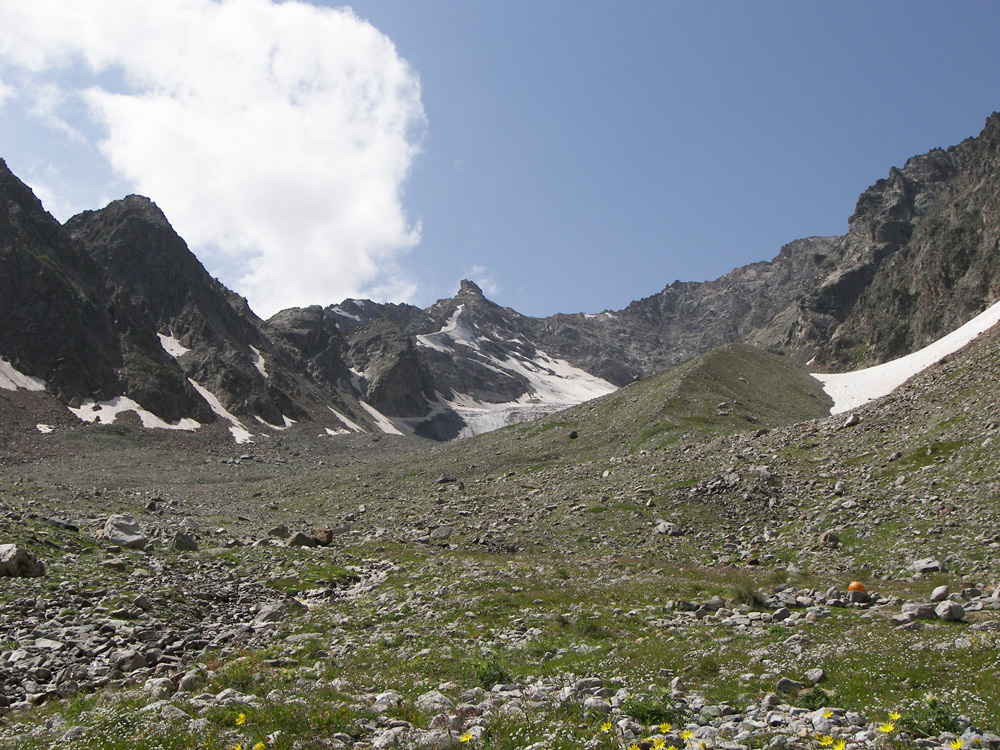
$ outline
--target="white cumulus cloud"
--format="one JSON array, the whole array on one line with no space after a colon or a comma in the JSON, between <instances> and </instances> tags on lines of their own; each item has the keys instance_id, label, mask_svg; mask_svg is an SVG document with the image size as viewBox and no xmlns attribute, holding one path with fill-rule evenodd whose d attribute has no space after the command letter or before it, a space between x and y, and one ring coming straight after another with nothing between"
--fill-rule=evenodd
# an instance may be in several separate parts
<instances>
[{"instance_id":1,"label":"white cumulus cloud","mask_svg":"<svg viewBox=\"0 0 1000 750\"><path fill-rule=\"evenodd\" d=\"M413 288L400 271L397 259L419 241L420 226L408 220L401 201L403 186L418 150L425 123L418 76L398 53L390 39L348 9L321 8L301 2L261 0L164 0L142 4L131 0L0 0L0 67L19 71L0 92L7 106L25 97L38 117L74 136L84 130L71 117L82 112L101 127L99 148L118 176L155 201L202 259L265 316L287 306L330 302L376 290L404 293ZM59 102L75 100L62 114Z\"/></svg>"}]
</instances>

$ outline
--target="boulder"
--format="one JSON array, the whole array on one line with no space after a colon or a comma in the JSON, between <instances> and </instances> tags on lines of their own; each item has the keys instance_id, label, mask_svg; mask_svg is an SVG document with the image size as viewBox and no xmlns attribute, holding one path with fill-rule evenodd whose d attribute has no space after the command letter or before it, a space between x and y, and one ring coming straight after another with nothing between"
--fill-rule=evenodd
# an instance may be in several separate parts
<instances>
[{"instance_id":1,"label":"boulder","mask_svg":"<svg viewBox=\"0 0 1000 750\"><path fill-rule=\"evenodd\" d=\"M45 566L26 550L15 544L2 544L0 548L0 577L40 577L45 575Z\"/></svg>"},{"instance_id":2,"label":"boulder","mask_svg":"<svg viewBox=\"0 0 1000 750\"><path fill-rule=\"evenodd\" d=\"M254 625L262 625L281 622L294 614L306 611L307 607L297 600L293 598L289 598L284 600L265 605L258 612L253 622Z\"/></svg>"},{"instance_id":3,"label":"boulder","mask_svg":"<svg viewBox=\"0 0 1000 750\"><path fill-rule=\"evenodd\" d=\"M671 522L665 521L660 521L655 527L656 533L662 534L673 537L682 536L684 531L677 525Z\"/></svg>"},{"instance_id":4,"label":"boulder","mask_svg":"<svg viewBox=\"0 0 1000 750\"><path fill-rule=\"evenodd\" d=\"M960 621L964 619L966 612L960 603L949 600L947 600L938 604L935 609L935 613L938 618L945 621Z\"/></svg>"},{"instance_id":5,"label":"boulder","mask_svg":"<svg viewBox=\"0 0 1000 750\"><path fill-rule=\"evenodd\" d=\"M946 567L938 560L931 558L925 558L912 561L911 566L915 573L922 574L946 571Z\"/></svg>"},{"instance_id":6,"label":"boulder","mask_svg":"<svg viewBox=\"0 0 1000 750\"><path fill-rule=\"evenodd\" d=\"M192 534L181 531L177 531L173 538L172 544L173 548L179 551L188 551L193 552L199 549L198 543Z\"/></svg>"},{"instance_id":7,"label":"boulder","mask_svg":"<svg viewBox=\"0 0 1000 750\"><path fill-rule=\"evenodd\" d=\"M427 714L433 714L450 711L454 708L454 703L446 696L436 690L432 690L419 696L416 700L416 708L420 711Z\"/></svg>"},{"instance_id":8,"label":"boulder","mask_svg":"<svg viewBox=\"0 0 1000 750\"><path fill-rule=\"evenodd\" d=\"M903 604L901 610L902 614L911 620L932 620L936 617L934 604L908 602Z\"/></svg>"},{"instance_id":9,"label":"boulder","mask_svg":"<svg viewBox=\"0 0 1000 750\"><path fill-rule=\"evenodd\" d=\"M314 548L319 545L318 540L314 537L300 531L295 533L288 541L287 544L290 547L303 547Z\"/></svg>"},{"instance_id":10,"label":"boulder","mask_svg":"<svg viewBox=\"0 0 1000 750\"><path fill-rule=\"evenodd\" d=\"M930 600L935 603L943 601L948 598L950 592L948 586L942 585L935 588L931 593Z\"/></svg>"},{"instance_id":11,"label":"boulder","mask_svg":"<svg viewBox=\"0 0 1000 750\"><path fill-rule=\"evenodd\" d=\"M108 518L101 535L110 542L127 549L144 550L148 542L148 538L142 531L138 523L131 515L113 515Z\"/></svg>"}]
</instances>

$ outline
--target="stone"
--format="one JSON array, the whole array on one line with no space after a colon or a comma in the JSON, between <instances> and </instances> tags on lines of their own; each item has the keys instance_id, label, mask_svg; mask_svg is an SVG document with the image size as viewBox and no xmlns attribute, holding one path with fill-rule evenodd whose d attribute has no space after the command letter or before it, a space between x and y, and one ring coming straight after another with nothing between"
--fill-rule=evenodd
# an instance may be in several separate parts
<instances>
[{"instance_id":1,"label":"stone","mask_svg":"<svg viewBox=\"0 0 1000 750\"><path fill-rule=\"evenodd\" d=\"M143 686L143 690L154 700L160 700L168 698L176 692L176 685L171 679L164 677L159 678L153 678L146 680Z\"/></svg>"},{"instance_id":2,"label":"stone","mask_svg":"<svg viewBox=\"0 0 1000 750\"><path fill-rule=\"evenodd\" d=\"M446 540L452 535L452 528L447 525L441 525L434 529L430 534L430 538L436 540Z\"/></svg>"},{"instance_id":3,"label":"stone","mask_svg":"<svg viewBox=\"0 0 1000 750\"><path fill-rule=\"evenodd\" d=\"M935 588L932 592L930 598L931 602L941 602L948 598L949 593L949 589L947 585L942 585Z\"/></svg>"},{"instance_id":4,"label":"stone","mask_svg":"<svg viewBox=\"0 0 1000 750\"><path fill-rule=\"evenodd\" d=\"M283 524L280 524L267 531L268 536L283 539L288 539L291 535L290 531L287 526Z\"/></svg>"},{"instance_id":5,"label":"stone","mask_svg":"<svg viewBox=\"0 0 1000 750\"><path fill-rule=\"evenodd\" d=\"M932 558L925 558L916 560L910 564L915 573L922 574L937 572L945 572L948 568L939 561Z\"/></svg>"},{"instance_id":6,"label":"stone","mask_svg":"<svg viewBox=\"0 0 1000 750\"><path fill-rule=\"evenodd\" d=\"M325 528L327 529L314 529L309 533L316 541L318 545L323 547L330 546L333 542L335 534L333 529Z\"/></svg>"},{"instance_id":7,"label":"stone","mask_svg":"<svg viewBox=\"0 0 1000 750\"><path fill-rule=\"evenodd\" d=\"M376 695L373 710L378 714L382 714L386 713L390 710L398 707L403 702L403 695L397 691L393 690L388 690Z\"/></svg>"},{"instance_id":8,"label":"stone","mask_svg":"<svg viewBox=\"0 0 1000 750\"><path fill-rule=\"evenodd\" d=\"M126 549L144 550L148 543L148 538L142 531L137 521L131 515L112 515L107 520L101 535L111 543Z\"/></svg>"},{"instance_id":9,"label":"stone","mask_svg":"<svg viewBox=\"0 0 1000 750\"><path fill-rule=\"evenodd\" d=\"M945 621L960 621L964 619L966 612L960 603L948 600L938 604L935 609L935 613L938 618Z\"/></svg>"},{"instance_id":10,"label":"stone","mask_svg":"<svg viewBox=\"0 0 1000 750\"><path fill-rule=\"evenodd\" d=\"M454 703L448 698L437 690L433 690L419 696L416 700L415 705L418 710L427 714L435 714L449 711L454 708Z\"/></svg>"},{"instance_id":11,"label":"stone","mask_svg":"<svg viewBox=\"0 0 1000 750\"><path fill-rule=\"evenodd\" d=\"M679 526L671 522L665 521L658 522L654 528L655 532L661 534L673 537L682 536L684 532Z\"/></svg>"},{"instance_id":12,"label":"stone","mask_svg":"<svg viewBox=\"0 0 1000 750\"><path fill-rule=\"evenodd\" d=\"M144 655L133 649L120 649L112 653L110 661L115 667L125 673L129 673L149 666Z\"/></svg>"},{"instance_id":13,"label":"stone","mask_svg":"<svg viewBox=\"0 0 1000 750\"><path fill-rule=\"evenodd\" d=\"M172 542L173 548L179 551L184 551L193 552L198 551L199 546L195 538L192 534L182 531L177 531L174 535Z\"/></svg>"},{"instance_id":14,"label":"stone","mask_svg":"<svg viewBox=\"0 0 1000 750\"><path fill-rule=\"evenodd\" d=\"M790 679L791 678L783 677L778 680L775 688L777 692L796 693L805 687L804 683Z\"/></svg>"},{"instance_id":15,"label":"stone","mask_svg":"<svg viewBox=\"0 0 1000 750\"><path fill-rule=\"evenodd\" d=\"M168 704L162 707L160 714L162 718L173 721L190 720L191 718L188 714L181 709L170 704Z\"/></svg>"},{"instance_id":16,"label":"stone","mask_svg":"<svg viewBox=\"0 0 1000 750\"><path fill-rule=\"evenodd\" d=\"M18 545L14 544L2 544L0 548L0 577L40 577L45 575L45 566L26 550Z\"/></svg>"},{"instance_id":17,"label":"stone","mask_svg":"<svg viewBox=\"0 0 1000 750\"><path fill-rule=\"evenodd\" d=\"M265 605L261 607L253 621L254 625L261 625L280 622L292 615L306 611L307 607L297 600L293 598L287 599Z\"/></svg>"},{"instance_id":18,"label":"stone","mask_svg":"<svg viewBox=\"0 0 1000 750\"><path fill-rule=\"evenodd\" d=\"M594 713L607 714L612 711L612 705L608 699L596 696L592 696L585 699L583 706L585 711Z\"/></svg>"},{"instance_id":19,"label":"stone","mask_svg":"<svg viewBox=\"0 0 1000 750\"><path fill-rule=\"evenodd\" d=\"M296 532L288 541L287 543L289 547L303 547L314 548L320 545L318 542L313 536L300 532Z\"/></svg>"},{"instance_id":20,"label":"stone","mask_svg":"<svg viewBox=\"0 0 1000 750\"><path fill-rule=\"evenodd\" d=\"M824 670L821 668L814 668L806 671L805 676L808 681L814 685L819 683L824 680L826 676Z\"/></svg>"},{"instance_id":21,"label":"stone","mask_svg":"<svg viewBox=\"0 0 1000 750\"><path fill-rule=\"evenodd\" d=\"M903 615L908 617L913 620L932 620L936 618L935 609L934 604L908 602L902 605L901 611Z\"/></svg>"}]
</instances>

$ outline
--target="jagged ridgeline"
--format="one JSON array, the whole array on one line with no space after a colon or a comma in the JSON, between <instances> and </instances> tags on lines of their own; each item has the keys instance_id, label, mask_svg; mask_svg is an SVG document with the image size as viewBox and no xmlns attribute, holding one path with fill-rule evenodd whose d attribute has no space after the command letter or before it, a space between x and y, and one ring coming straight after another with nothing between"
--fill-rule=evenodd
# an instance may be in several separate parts
<instances>
[{"instance_id":1,"label":"jagged ridgeline","mask_svg":"<svg viewBox=\"0 0 1000 750\"><path fill-rule=\"evenodd\" d=\"M44 384L46 394L88 421L122 420L245 441L275 438L288 428L325 436L356 433L408 435L443 440L479 433L574 406L727 344L746 343L825 370L845 370L881 362L915 350L959 326L1000 297L1000 154L1000 115L993 114L978 137L913 158L862 194L844 236L807 238L790 242L771 260L744 266L710 282L675 282L619 311L532 318L492 303L472 281L429 308L356 300L285 310L263 322L241 298L210 276L152 201L134 195L58 224L23 183L0 162L0 356L11 371Z\"/></svg>"}]
</instances>

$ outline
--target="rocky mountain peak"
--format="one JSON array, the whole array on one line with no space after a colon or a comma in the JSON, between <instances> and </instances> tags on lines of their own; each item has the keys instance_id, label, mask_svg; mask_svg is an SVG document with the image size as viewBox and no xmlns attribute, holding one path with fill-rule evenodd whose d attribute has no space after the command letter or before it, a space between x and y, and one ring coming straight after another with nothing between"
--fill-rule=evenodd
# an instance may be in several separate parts
<instances>
[{"instance_id":1,"label":"rocky mountain peak","mask_svg":"<svg viewBox=\"0 0 1000 750\"><path fill-rule=\"evenodd\" d=\"M472 294L480 296L484 296L482 290L475 282L468 280L462 280L460 283L459 295L468 294Z\"/></svg>"}]
</instances>

